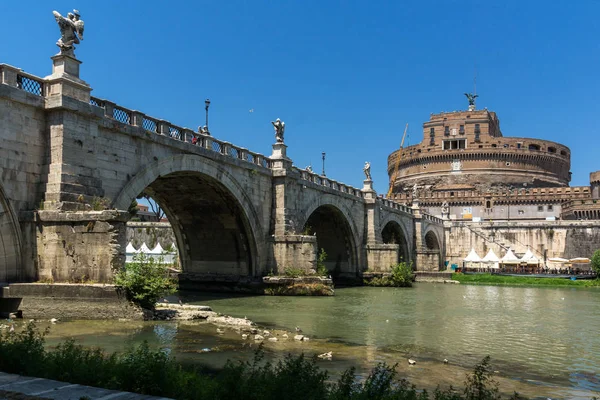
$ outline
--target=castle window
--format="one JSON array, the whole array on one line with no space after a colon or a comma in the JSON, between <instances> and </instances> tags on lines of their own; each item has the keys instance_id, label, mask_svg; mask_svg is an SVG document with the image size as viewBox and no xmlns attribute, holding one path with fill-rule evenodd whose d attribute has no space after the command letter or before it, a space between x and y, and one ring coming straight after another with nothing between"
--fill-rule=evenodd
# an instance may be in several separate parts
<instances>
[{"instance_id":1,"label":"castle window","mask_svg":"<svg viewBox=\"0 0 600 400\"><path fill-rule=\"evenodd\" d=\"M552 147L548 147L548 152L551 153L555 153L557 152L556 148Z\"/></svg>"},{"instance_id":2,"label":"castle window","mask_svg":"<svg viewBox=\"0 0 600 400\"><path fill-rule=\"evenodd\" d=\"M521 149L522 147L522 143L521 142L517 142L517 149Z\"/></svg>"},{"instance_id":3,"label":"castle window","mask_svg":"<svg viewBox=\"0 0 600 400\"><path fill-rule=\"evenodd\" d=\"M443 150L448 150L465 149L466 147L466 139L456 139L452 140L444 140L443 143Z\"/></svg>"},{"instance_id":4,"label":"castle window","mask_svg":"<svg viewBox=\"0 0 600 400\"><path fill-rule=\"evenodd\" d=\"M450 197L454 197L454 192L450 192Z\"/></svg>"},{"instance_id":5,"label":"castle window","mask_svg":"<svg viewBox=\"0 0 600 400\"><path fill-rule=\"evenodd\" d=\"M524 210L520 209L518 211L518 215L524 215Z\"/></svg>"},{"instance_id":6,"label":"castle window","mask_svg":"<svg viewBox=\"0 0 600 400\"><path fill-rule=\"evenodd\" d=\"M491 207L491 202L492 201L488 200L486 202L486 209L490 209Z\"/></svg>"},{"instance_id":7,"label":"castle window","mask_svg":"<svg viewBox=\"0 0 600 400\"><path fill-rule=\"evenodd\" d=\"M450 134L450 130L449 126L445 126L444 129L444 136L449 136Z\"/></svg>"},{"instance_id":8,"label":"castle window","mask_svg":"<svg viewBox=\"0 0 600 400\"><path fill-rule=\"evenodd\" d=\"M475 126L474 130L475 134L479 134L481 133L480 128L480 124L475 124Z\"/></svg>"},{"instance_id":9,"label":"castle window","mask_svg":"<svg viewBox=\"0 0 600 400\"><path fill-rule=\"evenodd\" d=\"M538 212L543 212L544 210L543 206L538 206L537 209Z\"/></svg>"},{"instance_id":10,"label":"castle window","mask_svg":"<svg viewBox=\"0 0 600 400\"><path fill-rule=\"evenodd\" d=\"M504 144L503 146L504 148L508 148L509 146L509 144Z\"/></svg>"},{"instance_id":11,"label":"castle window","mask_svg":"<svg viewBox=\"0 0 600 400\"><path fill-rule=\"evenodd\" d=\"M536 144L529 144L528 149L532 151L540 151L540 146Z\"/></svg>"},{"instance_id":12,"label":"castle window","mask_svg":"<svg viewBox=\"0 0 600 400\"><path fill-rule=\"evenodd\" d=\"M491 147L495 148L498 146L496 144L492 144Z\"/></svg>"},{"instance_id":13,"label":"castle window","mask_svg":"<svg viewBox=\"0 0 600 400\"><path fill-rule=\"evenodd\" d=\"M560 154L563 156L566 156L567 154L565 150L561 150Z\"/></svg>"},{"instance_id":14,"label":"castle window","mask_svg":"<svg viewBox=\"0 0 600 400\"><path fill-rule=\"evenodd\" d=\"M547 211L553 211L553 205L548 205L547 207Z\"/></svg>"},{"instance_id":15,"label":"castle window","mask_svg":"<svg viewBox=\"0 0 600 400\"><path fill-rule=\"evenodd\" d=\"M431 128L430 129L430 137L435 137L435 128L433 127Z\"/></svg>"},{"instance_id":16,"label":"castle window","mask_svg":"<svg viewBox=\"0 0 600 400\"><path fill-rule=\"evenodd\" d=\"M465 134L465 132L464 125L460 125L459 130L459 134Z\"/></svg>"}]
</instances>

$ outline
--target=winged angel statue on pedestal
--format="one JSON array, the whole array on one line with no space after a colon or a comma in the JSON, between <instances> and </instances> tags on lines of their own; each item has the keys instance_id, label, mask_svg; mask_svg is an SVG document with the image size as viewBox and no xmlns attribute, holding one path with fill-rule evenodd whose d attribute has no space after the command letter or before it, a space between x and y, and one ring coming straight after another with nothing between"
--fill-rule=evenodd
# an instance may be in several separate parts
<instances>
[{"instance_id":1,"label":"winged angel statue on pedestal","mask_svg":"<svg viewBox=\"0 0 600 400\"><path fill-rule=\"evenodd\" d=\"M84 25L84 21L80 19L79 11L73 9L73 13L69 12L66 18L56 11L53 11L54 16L61 32L61 36L56 43L60 50L60 54L74 56L74 44L79 44L81 39L83 41Z\"/></svg>"}]
</instances>

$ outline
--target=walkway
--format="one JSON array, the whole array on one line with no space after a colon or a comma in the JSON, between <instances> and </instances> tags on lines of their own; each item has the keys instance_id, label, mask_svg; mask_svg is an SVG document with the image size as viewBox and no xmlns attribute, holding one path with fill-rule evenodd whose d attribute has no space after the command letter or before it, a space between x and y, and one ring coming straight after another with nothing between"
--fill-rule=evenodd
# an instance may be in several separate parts
<instances>
[{"instance_id":1,"label":"walkway","mask_svg":"<svg viewBox=\"0 0 600 400\"><path fill-rule=\"evenodd\" d=\"M30 400L45 399L78 400L82 399L91 400L141 400L145 399L166 400L170 399L138 394L129 392L123 392L80 385L40 378L35 378L3 373L0 372L0 400Z\"/></svg>"}]
</instances>

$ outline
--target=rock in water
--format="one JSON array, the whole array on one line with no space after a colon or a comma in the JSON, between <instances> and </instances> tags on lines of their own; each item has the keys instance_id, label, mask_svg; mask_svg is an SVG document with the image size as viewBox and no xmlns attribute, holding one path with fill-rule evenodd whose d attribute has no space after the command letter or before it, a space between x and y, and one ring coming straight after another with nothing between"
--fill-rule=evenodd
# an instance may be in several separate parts
<instances>
[{"instance_id":1,"label":"rock in water","mask_svg":"<svg viewBox=\"0 0 600 400\"><path fill-rule=\"evenodd\" d=\"M272 342L276 342L279 340L275 337L271 337L267 339L269 340L268 341Z\"/></svg>"},{"instance_id":2,"label":"rock in water","mask_svg":"<svg viewBox=\"0 0 600 400\"><path fill-rule=\"evenodd\" d=\"M325 353L324 353L317 356L318 358L330 360L332 359L332 351L329 352Z\"/></svg>"},{"instance_id":3,"label":"rock in water","mask_svg":"<svg viewBox=\"0 0 600 400\"><path fill-rule=\"evenodd\" d=\"M53 324L54 324L58 322L58 319L54 318L53 318L49 321Z\"/></svg>"},{"instance_id":4,"label":"rock in water","mask_svg":"<svg viewBox=\"0 0 600 400\"><path fill-rule=\"evenodd\" d=\"M408 359L409 366L410 365L415 365L416 363L416 361L412 359Z\"/></svg>"},{"instance_id":5,"label":"rock in water","mask_svg":"<svg viewBox=\"0 0 600 400\"><path fill-rule=\"evenodd\" d=\"M258 341L263 340L264 340L264 337L261 335L257 334L254 336L254 340Z\"/></svg>"},{"instance_id":6,"label":"rock in water","mask_svg":"<svg viewBox=\"0 0 600 400\"><path fill-rule=\"evenodd\" d=\"M270 336L270 332L268 330L264 330L263 332L263 336L267 337Z\"/></svg>"},{"instance_id":7,"label":"rock in water","mask_svg":"<svg viewBox=\"0 0 600 400\"><path fill-rule=\"evenodd\" d=\"M241 337L242 335L242 339L245 339L243 340L247 339L248 335L246 334L242 334Z\"/></svg>"},{"instance_id":8,"label":"rock in water","mask_svg":"<svg viewBox=\"0 0 600 400\"><path fill-rule=\"evenodd\" d=\"M294 340L301 341L305 338L304 337L303 335L295 335L294 338Z\"/></svg>"},{"instance_id":9,"label":"rock in water","mask_svg":"<svg viewBox=\"0 0 600 400\"><path fill-rule=\"evenodd\" d=\"M282 336L282 338L287 339L288 337L287 333L284 333Z\"/></svg>"},{"instance_id":10,"label":"rock in water","mask_svg":"<svg viewBox=\"0 0 600 400\"><path fill-rule=\"evenodd\" d=\"M448 360L446 359L444 359L443 362L444 364L448 364Z\"/></svg>"}]
</instances>

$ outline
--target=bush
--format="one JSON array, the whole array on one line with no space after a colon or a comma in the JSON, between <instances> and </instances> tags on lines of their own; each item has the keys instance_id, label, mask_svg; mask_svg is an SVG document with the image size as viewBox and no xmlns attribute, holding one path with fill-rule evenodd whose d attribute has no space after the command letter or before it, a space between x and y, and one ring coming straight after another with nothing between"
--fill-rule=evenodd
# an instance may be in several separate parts
<instances>
[{"instance_id":1,"label":"bush","mask_svg":"<svg viewBox=\"0 0 600 400\"><path fill-rule=\"evenodd\" d=\"M392 270L390 274L387 274L380 277L376 277L369 280L365 280L365 284L370 286L393 287L412 287L412 283L414 280L414 275L412 271L412 265L405 262L401 262L396 265L392 267Z\"/></svg>"},{"instance_id":2,"label":"bush","mask_svg":"<svg viewBox=\"0 0 600 400\"><path fill-rule=\"evenodd\" d=\"M593 270L597 275L597 279L600 279L600 249L596 250L592 256L591 261L591 266Z\"/></svg>"},{"instance_id":3,"label":"bush","mask_svg":"<svg viewBox=\"0 0 600 400\"><path fill-rule=\"evenodd\" d=\"M290 267L286 267L283 272L286 277L295 278L300 277L306 275L306 273L300 268Z\"/></svg>"},{"instance_id":4,"label":"bush","mask_svg":"<svg viewBox=\"0 0 600 400\"><path fill-rule=\"evenodd\" d=\"M21 332L0 331L0 371L60 380L72 383L181 399L293 400L298 399L329 400L430 400L492 400L499 399L497 383L491 379L490 358L486 357L465 380L465 387L462 395L451 387L445 390L436 389L431 398L426 390L420 391L405 380L398 380L394 365L379 364L364 381L359 381L354 368L345 371L336 382L331 382L328 372L319 368L315 358L288 355L277 363L263 362L262 347L258 349L252 362L227 362L222 371L210 372L200 369L184 368L164 351L151 349L147 342L124 352L107 355L101 349L88 349L69 340L59 345L53 350L44 350L44 333L40 333L32 323ZM510 399L524 399L515 393Z\"/></svg>"},{"instance_id":5,"label":"bush","mask_svg":"<svg viewBox=\"0 0 600 400\"><path fill-rule=\"evenodd\" d=\"M323 248L321 248L321 250L318 256L317 261L317 270L316 268L317 275L328 277L329 273L325 265L325 261L327 258L327 254Z\"/></svg>"},{"instance_id":6,"label":"bush","mask_svg":"<svg viewBox=\"0 0 600 400\"><path fill-rule=\"evenodd\" d=\"M174 293L177 287L175 280L169 276L168 269L158 260L143 253L139 253L134 256L134 262L125 264L127 265L115 275L115 284L125 290L128 299L146 309L153 309L159 298Z\"/></svg>"}]
</instances>

